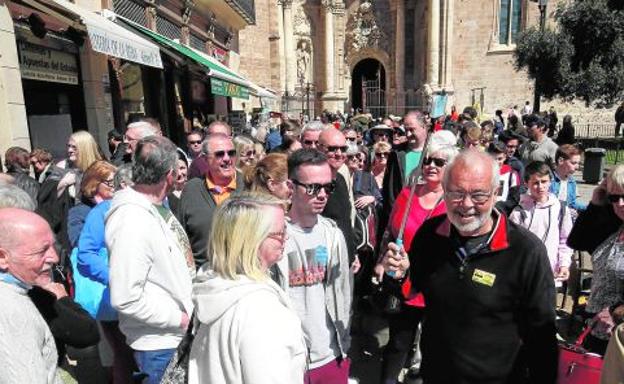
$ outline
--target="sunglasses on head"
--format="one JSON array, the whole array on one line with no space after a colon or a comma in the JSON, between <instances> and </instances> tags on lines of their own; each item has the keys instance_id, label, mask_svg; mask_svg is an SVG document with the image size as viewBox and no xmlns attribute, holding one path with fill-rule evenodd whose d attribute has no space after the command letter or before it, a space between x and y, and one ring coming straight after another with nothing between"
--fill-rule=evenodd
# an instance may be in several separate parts
<instances>
[{"instance_id":1,"label":"sunglasses on head","mask_svg":"<svg viewBox=\"0 0 624 384\"><path fill-rule=\"evenodd\" d=\"M619 203L621 199L624 199L624 195L620 194L608 194L607 196L608 200L612 203Z\"/></svg>"},{"instance_id":2,"label":"sunglasses on head","mask_svg":"<svg viewBox=\"0 0 624 384\"><path fill-rule=\"evenodd\" d=\"M447 161L444 159L437 158L433 157L426 157L423 161L424 164L427 165L431 165L432 163L436 166L438 167L442 167L446 165Z\"/></svg>"},{"instance_id":3,"label":"sunglasses on head","mask_svg":"<svg viewBox=\"0 0 624 384\"><path fill-rule=\"evenodd\" d=\"M335 181L326 184L322 184L314 183L308 184L302 183L296 179L292 179L293 184L304 187L307 195L311 196L315 196L319 194L322 188L327 195L331 194L334 190L336 185Z\"/></svg>"},{"instance_id":4,"label":"sunglasses on head","mask_svg":"<svg viewBox=\"0 0 624 384\"><path fill-rule=\"evenodd\" d=\"M216 151L213 153L216 158L223 158L227 153L228 157L236 157L236 150L233 149L231 150L226 151L222 150Z\"/></svg>"}]
</instances>

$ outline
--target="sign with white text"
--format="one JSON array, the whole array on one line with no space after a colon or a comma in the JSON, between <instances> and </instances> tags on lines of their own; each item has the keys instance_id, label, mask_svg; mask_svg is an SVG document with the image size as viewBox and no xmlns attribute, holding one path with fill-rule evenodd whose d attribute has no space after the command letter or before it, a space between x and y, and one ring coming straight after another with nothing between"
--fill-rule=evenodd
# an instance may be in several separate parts
<instances>
[{"instance_id":1,"label":"sign with white text","mask_svg":"<svg viewBox=\"0 0 624 384\"><path fill-rule=\"evenodd\" d=\"M22 78L43 81L75 85L78 84L78 76L79 70L76 55L33 44L25 41L18 41L20 68Z\"/></svg>"}]
</instances>

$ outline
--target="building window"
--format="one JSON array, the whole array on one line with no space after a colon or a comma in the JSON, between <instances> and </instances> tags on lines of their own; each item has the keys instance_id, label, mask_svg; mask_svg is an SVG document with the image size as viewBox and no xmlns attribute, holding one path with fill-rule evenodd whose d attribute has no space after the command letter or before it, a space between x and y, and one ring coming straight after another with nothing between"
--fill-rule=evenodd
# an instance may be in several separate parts
<instances>
[{"instance_id":1,"label":"building window","mask_svg":"<svg viewBox=\"0 0 624 384\"><path fill-rule=\"evenodd\" d=\"M500 0L499 21L499 43L507 45L514 44L516 43L517 36L521 28L522 14L522 0Z\"/></svg>"}]
</instances>

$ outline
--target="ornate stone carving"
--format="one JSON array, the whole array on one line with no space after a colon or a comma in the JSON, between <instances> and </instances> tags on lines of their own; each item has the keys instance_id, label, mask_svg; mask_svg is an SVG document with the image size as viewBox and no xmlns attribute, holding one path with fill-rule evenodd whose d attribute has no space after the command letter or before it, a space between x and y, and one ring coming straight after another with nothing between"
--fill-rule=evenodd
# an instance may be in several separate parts
<instances>
[{"instance_id":1,"label":"ornate stone carving","mask_svg":"<svg viewBox=\"0 0 624 384\"><path fill-rule=\"evenodd\" d=\"M311 49L311 45L310 41L306 39L301 39L297 44L297 79L299 84L304 84L311 80L311 60L312 54Z\"/></svg>"},{"instance_id":2,"label":"ornate stone carving","mask_svg":"<svg viewBox=\"0 0 624 384\"><path fill-rule=\"evenodd\" d=\"M293 23L294 34L300 36L307 36L307 37L311 36L311 19L307 16L303 7L303 3L298 3L294 12Z\"/></svg>"},{"instance_id":3,"label":"ornate stone carving","mask_svg":"<svg viewBox=\"0 0 624 384\"><path fill-rule=\"evenodd\" d=\"M376 16L373 7L372 0L363 0L356 12L350 15L346 29L346 46L349 53L353 52L357 52L365 48L385 48L387 41L385 34L378 25Z\"/></svg>"}]
</instances>

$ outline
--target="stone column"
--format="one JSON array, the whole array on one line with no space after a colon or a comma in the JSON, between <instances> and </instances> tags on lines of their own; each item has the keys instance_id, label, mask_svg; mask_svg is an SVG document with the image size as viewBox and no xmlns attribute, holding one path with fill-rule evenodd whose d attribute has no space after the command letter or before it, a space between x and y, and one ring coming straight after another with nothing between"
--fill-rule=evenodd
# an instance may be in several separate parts
<instances>
[{"instance_id":1,"label":"stone column","mask_svg":"<svg viewBox=\"0 0 624 384\"><path fill-rule=\"evenodd\" d=\"M293 43L294 32L292 10L292 0L283 0L282 3L283 8L284 40L285 75L285 88L290 95L294 94L296 82L296 64L295 49Z\"/></svg>"},{"instance_id":2,"label":"stone column","mask_svg":"<svg viewBox=\"0 0 624 384\"><path fill-rule=\"evenodd\" d=\"M330 95L334 93L334 57L335 53L334 46L333 9L332 11L333 5L331 0L327 0L323 2L324 10L325 32L325 57L326 61L325 65L326 83L325 95Z\"/></svg>"},{"instance_id":3,"label":"stone column","mask_svg":"<svg viewBox=\"0 0 624 384\"><path fill-rule=\"evenodd\" d=\"M20 69L14 24L6 3L0 5L0 116L3 116L0 120L0 153L4 153L10 146L21 146L27 149L31 147Z\"/></svg>"},{"instance_id":4,"label":"stone column","mask_svg":"<svg viewBox=\"0 0 624 384\"><path fill-rule=\"evenodd\" d=\"M452 87L452 63L453 41L453 34L454 0L444 0L444 25L443 29L444 33L444 37L442 54L443 64L441 69L442 71L440 78L440 85L446 88L447 90Z\"/></svg>"},{"instance_id":5,"label":"stone column","mask_svg":"<svg viewBox=\"0 0 624 384\"><path fill-rule=\"evenodd\" d=\"M405 60L405 39L404 35L405 23L404 24L405 16L405 0L396 0L396 22L395 45L395 103L400 110L397 111L398 114L403 114L402 110L405 103L404 84Z\"/></svg>"},{"instance_id":6,"label":"stone column","mask_svg":"<svg viewBox=\"0 0 624 384\"><path fill-rule=\"evenodd\" d=\"M277 15L277 34L278 38L277 45L278 56L279 66L279 83L280 85L279 90L286 90L286 70L285 66L284 37L284 23L283 2L278 0Z\"/></svg>"},{"instance_id":7,"label":"stone column","mask_svg":"<svg viewBox=\"0 0 624 384\"><path fill-rule=\"evenodd\" d=\"M440 37L440 0L428 0L428 36L427 63L428 67L427 72L427 83L433 88L437 88L439 84L439 59L440 51L439 53Z\"/></svg>"}]
</instances>

